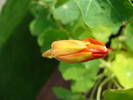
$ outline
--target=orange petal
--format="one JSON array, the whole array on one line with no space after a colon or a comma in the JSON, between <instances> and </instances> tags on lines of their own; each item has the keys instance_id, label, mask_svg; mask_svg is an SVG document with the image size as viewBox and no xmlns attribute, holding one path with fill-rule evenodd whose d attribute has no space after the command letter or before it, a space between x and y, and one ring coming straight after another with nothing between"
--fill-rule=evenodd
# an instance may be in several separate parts
<instances>
[{"instance_id":1,"label":"orange petal","mask_svg":"<svg viewBox=\"0 0 133 100\"><path fill-rule=\"evenodd\" d=\"M42 57L53 58L53 56L51 54L51 50L52 49L48 50L42 54Z\"/></svg>"},{"instance_id":2,"label":"orange petal","mask_svg":"<svg viewBox=\"0 0 133 100\"><path fill-rule=\"evenodd\" d=\"M55 57L65 55L74 53L79 52L79 51L84 49L87 48L87 44L89 44L82 41L76 40L59 40L61 41L56 41L52 43L52 55Z\"/></svg>"},{"instance_id":3,"label":"orange petal","mask_svg":"<svg viewBox=\"0 0 133 100\"><path fill-rule=\"evenodd\" d=\"M57 57L56 59L58 59L58 60L63 62L69 64L77 63L89 58L92 54L91 52L78 52L80 53L75 53L70 55L66 55Z\"/></svg>"}]
</instances>

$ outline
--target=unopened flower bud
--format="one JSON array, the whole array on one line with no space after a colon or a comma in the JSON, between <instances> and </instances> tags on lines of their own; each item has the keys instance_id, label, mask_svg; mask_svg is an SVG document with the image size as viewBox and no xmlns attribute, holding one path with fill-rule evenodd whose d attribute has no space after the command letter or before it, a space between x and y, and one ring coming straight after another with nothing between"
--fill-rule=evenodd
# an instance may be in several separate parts
<instances>
[{"instance_id":1,"label":"unopened flower bud","mask_svg":"<svg viewBox=\"0 0 133 100\"><path fill-rule=\"evenodd\" d=\"M47 51L42 54L43 57L52 58L54 58L65 63L71 64L76 63L88 61L90 60L104 57L108 52L108 50L104 44L98 41L91 39L87 39L82 41L78 40L61 40L53 42L51 46L51 49Z\"/></svg>"}]
</instances>

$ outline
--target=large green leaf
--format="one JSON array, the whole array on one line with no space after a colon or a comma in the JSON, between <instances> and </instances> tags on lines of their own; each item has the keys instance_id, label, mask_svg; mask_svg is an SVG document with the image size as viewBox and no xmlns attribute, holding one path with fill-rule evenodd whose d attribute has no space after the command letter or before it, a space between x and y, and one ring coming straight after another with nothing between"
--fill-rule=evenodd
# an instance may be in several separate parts
<instances>
[{"instance_id":1,"label":"large green leaf","mask_svg":"<svg viewBox=\"0 0 133 100\"><path fill-rule=\"evenodd\" d=\"M98 60L92 60L94 61L90 61L85 63L71 64L67 64L61 63L59 69L60 67L60 70L65 80L71 80L73 81L72 86L72 90L76 92L87 92L93 85L94 84L96 75L99 68L99 65L100 61Z\"/></svg>"},{"instance_id":2,"label":"large green leaf","mask_svg":"<svg viewBox=\"0 0 133 100\"><path fill-rule=\"evenodd\" d=\"M3 9L0 15L0 48L3 44L4 43L5 43L8 38L9 38L12 33L13 35L13 31L15 30L25 17L27 13L29 8L29 4L31 0L7 0L7 1L4 7L3 8Z\"/></svg>"},{"instance_id":3,"label":"large green leaf","mask_svg":"<svg viewBox=\"0 0 133 100\"><path fill-rule=\"evenodd\" d=\"M30 21L28 17L28 21L26 17L26 19L24 19L22 24L15 30L9 39L5 44L0 50L0 81L1 79L0 86L0 99L3 100L34 100L38 94L38 93L46 81L56 65L57 64L53 61L48 60L41 58L41 56L39 48L35 40L30 34L28 30L29 21Z\"/></svg>"},{"instance_id":4,"label":"large green leaf","mask_svg":"<svg viewBox=\"0 0 133 100\"><path fill-rule=\"evenodd\" d=\"M79 9L75 3L74 1L70 1L61 6L55 9L54 14L53 12L54 17L56 20L60 20L62 23L67 24L78 19L80 15L80 13Z\"/></svg>"},{"instance_id":5,"label":"large green leaf","mask_svg":"<svg viewBox=\"0 0 133 100\"><path fill-rule=\"evenodd\" d=\"M116 31L123 22L127 21L132 19L133 15L133 7L129 1L130 0L75 0L75 1L77 5L80 9L85 23L89 26L93 27L98 26L102 26L109 27L113 29L113 31Z\"/></svg>"},{"instance_id":6,"label":"large green leaf","mask_svg":"<svg viewBox=\"0 0 133 100\"><path fill-rule=\"evenodd\" d=\"M104 96L104 100L133 100L133 89L128 89L126 90L109 90L105 91Z\"/></svg>"},{"instance_id":7,"label":"large green leaf","mask_svg":"<svg viewBox=\"0 0 133 100\"><path fill-rule=\"evenodd\" d=\"M111 68L114 74L118 79L121 85L126 88L130 88L133 87L133 77L132 79L133 75L133 62L132 64L133 60L133 57L122 53L121 54L117 54L115 59L112 63L112 67Z\"/></svg>"},{"instance_id":8,"label":"large green leaf","mask_svg":"<svg viewBox=\"0 0 133 100\"><path fill-rule=\"evenodd\" d=\"M133 22L129 24L128 24L126 28L124 33L126 37L126 41L125 41L130 50L132 50L133 52L133 44L132 46L133 40Z\"/></svg>"}]
</instances>

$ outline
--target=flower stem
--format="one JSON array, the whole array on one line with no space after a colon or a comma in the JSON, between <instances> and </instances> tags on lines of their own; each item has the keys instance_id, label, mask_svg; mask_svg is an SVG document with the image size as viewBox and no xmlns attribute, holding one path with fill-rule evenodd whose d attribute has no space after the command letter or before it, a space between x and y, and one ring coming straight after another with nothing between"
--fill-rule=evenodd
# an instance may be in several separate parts
<instances>
[{"instance_id":1,"label":"flower stem","mask_svg":"<svg viewBox=\"0 0 133 100\"><path fill-rule=\"evenodd\" d=\"M99 85L97 95L97 99L95 100L100 100L102 89L102 87L113 77L108 77Z\"/></svg>"},{"instance_id":2,"label":"flower stem","mask_svg":"<svg viewBox=\"0 0 133 100\"><path fill-rule=\"evenodd\" d=\"M113 80L113 81L115 85L118 89L122 89L122 88L116 80Z\"/></svg>"},{"instance_id":3,"label":"flower stem","mask_svg":"<svg viewBox=\"0 0 133 100\"><path fill-rule=\"evenodd\" d=\"M105 78L106 74L107 73L103 73L99 74L96 78L96 80L97 80L92 90L90 95L90 99L92 99L95 93L98 86L102 80L104 76Z\"/></svg>"},{"instance_id":4,"label":"flower stem","mask_svg":"<svg viewBox=\"0 0 133 100\"><path fill-rule=\"evenodd\" d=\"M111 80L110 82L109 80L108 89L111 89L113 85L113 80Z\"/></svg>"},{"instance_id":5,"label":"flower stem","mask_svg":"<svg viewBox=\"0 0 133 100\"><path fill-rule=\"evenodd\" d=\"M98 80L94 86L94 89L93 87L92 91L90 95L91 100L92 99L94 95L98 85L98 83L99 85L102 80L102 78Z\"/></svg>"}]
</instances>

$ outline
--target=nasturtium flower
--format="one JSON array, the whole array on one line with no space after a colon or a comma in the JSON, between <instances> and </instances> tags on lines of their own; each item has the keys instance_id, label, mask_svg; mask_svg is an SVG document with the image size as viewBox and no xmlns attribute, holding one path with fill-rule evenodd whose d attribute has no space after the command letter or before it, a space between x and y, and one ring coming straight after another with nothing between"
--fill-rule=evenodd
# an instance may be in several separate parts
<instances>
[{"instance_id":1,"label":"nasturtium flower","mask_svg":"<svg viewBox=\"0 0 133 100\"><path fill-rule=\"evenodd\" d=\"M96 40L90 39L86 39L82 41L78 40L61 40L53 42L51 46L51 49L48 50L42 54L43 57L52 58L54 58L65 63L70 64L76 63L89 61L91 60L105 57L108 53L108 48L106 48L106 46L102 43Z\"/></svg>"}]
</instances>

